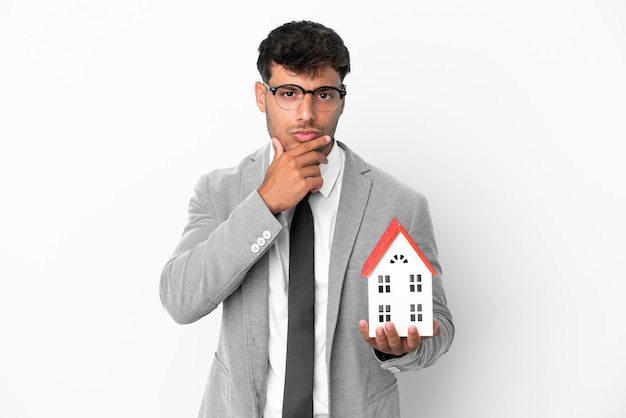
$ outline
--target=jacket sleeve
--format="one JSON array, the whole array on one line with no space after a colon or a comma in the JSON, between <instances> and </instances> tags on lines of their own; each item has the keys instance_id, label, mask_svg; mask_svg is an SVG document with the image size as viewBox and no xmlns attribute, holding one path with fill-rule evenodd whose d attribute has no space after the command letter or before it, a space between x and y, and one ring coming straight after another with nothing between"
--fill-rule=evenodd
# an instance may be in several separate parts
<instances>
[{"instance_id":1,"label":"jacket sleeve","mask_svg":"<svg viewBox=\"0 0 626 418\"><path fill-rule=\"evenodd\" d=\"M166 310L175 321L182 324L193 322L210 313L225 299L240 286L248 271L274 242L284 228L282 215L274 216L268 209L256 190L235 205L224 201L216 201L213 196L226 196L222 193L212 193L212 187L228 187L220 182L213 186L210 175L205 175L199 181L189 205L189 219L181 239L172 256L163 269L160 280L160 298Z\"/></svg>"},{"instance_id":2,"label":"jacket sleeve","mask_svg":"<svg viewBox=\"0 0 626 418\"><path fill-rule=\"evenodd\" d=\"M439 357L448 351L454 338L455 330L452 315L447 305L447 300L442 279L442 270L438 258L438 253L430 214L427 200L423 195L419 195L418 203L408 232L431 263L437 274L433 278L433 318L438 324L440 335L424 340L416 351L399 357L385 358L377 357L381 362L381 367L392 372L397 372L421 369L435 364Z\"/></svg>"}]
</instances>

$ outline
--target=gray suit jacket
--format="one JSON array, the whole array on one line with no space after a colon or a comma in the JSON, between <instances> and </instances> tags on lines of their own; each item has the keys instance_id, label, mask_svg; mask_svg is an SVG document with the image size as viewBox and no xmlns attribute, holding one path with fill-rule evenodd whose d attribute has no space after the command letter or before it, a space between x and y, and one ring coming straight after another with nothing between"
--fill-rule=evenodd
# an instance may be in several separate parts
<instances>
[{"instance_id":1,"label":"gray suit jacket","mask_svg":"<svg viewBox=\"0 0 626 418\"><path fill-rule=\"evenodd\" d=\"M326 357L329 373L329 401L331 417L359 417L391 418L400 416L398 389L394 373L430 366L449 349L454 333L451 314L447 307L434 235L427 202L423 196L382 171L370 166L343 144L338 142L346 154L343 181L330 260L328 297ZM160 297L166 309L176 322L189 323L198 320L223 304L220 336L199 417L261 417L265 401L269 330L268 307L268 249L287 226L283 216L272 216L257 192L269 163L269 144L243 160L237 167L213 171L199 180L189 206L189 222L172 257L164 267L160 284ZM416 352L382 362L359 334L358 320L367 318L367 284L360 274L361 268L393 217L397 217L432 264L437 273L433 283L434 315L439 324L441 335L424 341ZM258 237L264 237L265 245L257 246Z\"/></svg>"}]
</instances>

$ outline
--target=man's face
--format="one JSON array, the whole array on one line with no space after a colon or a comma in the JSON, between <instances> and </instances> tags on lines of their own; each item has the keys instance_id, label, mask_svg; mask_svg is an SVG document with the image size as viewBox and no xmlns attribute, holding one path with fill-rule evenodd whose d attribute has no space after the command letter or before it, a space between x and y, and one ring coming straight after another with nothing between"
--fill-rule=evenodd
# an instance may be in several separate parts
<instances>
[{"instance_id":1,"label":"man's face","mask_svg":"<svg viewBox=\"0 0 626 418\"><path fill-rule=\"evenodd\" d=\"M262 112L266 113L266 121L270 136L279 139L286 151L300 143L309 141L323 135L334 137L339 118L343 111L345 101L345 97L334 111L321 111L316 108L311 94L305 94L301 103L296 109L288 110L279 107L271 91L262 82L256 82L255 90L257 105ZM275 64L272 68L272 77L267 83L272 87L288 84L295 84L307 90L313 90L322 86L342 88L338 72L329 66L325 67L313 78L307 75L290 73L281 66ZM330 150L330 145L323 152L327 155Z\"/></svg>"}]
</instances>

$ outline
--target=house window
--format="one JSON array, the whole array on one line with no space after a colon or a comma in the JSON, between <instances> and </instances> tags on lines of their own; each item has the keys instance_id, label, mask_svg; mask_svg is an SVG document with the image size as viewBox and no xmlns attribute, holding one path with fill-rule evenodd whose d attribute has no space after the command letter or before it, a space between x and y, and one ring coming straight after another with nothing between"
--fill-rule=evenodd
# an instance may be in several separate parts
<instances>
[{"instance_id":1,"label":"house window","mask_svg":"<svg viewBox=\"0 0 626 418\"><path fill-rule=\"evenodd\" d=\"M379 305L379 322L382 323L391 321L391 305Z\"/></svg>"},{"instance_id":2,"label":"house window","mask_svg":"<svg viewBox=\"0 0 626 418\"><path fill-rule=\"evenodd\" d=\"M401 254L399 255L395 255L390 259L390 263L393 264L397 263L395 262L402 263L408 263L408 259L403 255Z\"/></svg>"},{"instance_id":3,"label":"house window","mask_svg":"<svg viewBox=\"0 0 626 418\"><path fill-rule=\"evenodd\" d=\"M410 276L410 282L414 283L417 282L421 283L422 281L422 279L421 274L416 274L418 275L412 274Z\"/></svg>"},{"instance_id":4,"label":"house window","mask_svg":"<svg viewBox=\"0 0 626 418\"><path fill-rule=\"evenodd\" d=\"M378 289L379 293L390 293L391 291L390 280L390 276L388 275L378 275Z\"/></svg>"},{"instance_id":5,"label":"house window","mask_svg":"<svg viewBox=\"0 0 626 418\"><path fill-rule=\"evenodd\" d=\"M417 313L415 312L422 312L422 304L411 304L410 307L410 318L411 322L415 322L416 320L421 323L422 319L422 314L420 313L415 314Z\"/></svg>"},{"instance_id":6,"label":"house window","mask_svg":"<svg viewBox=\"0 0 626 418\"><path fill-rule=\"evenodd\" d=\"M422 290L422 284L421 286L422 279L421 274L411 274L409 277L409 282L410 292L421 292Z\"/></svg>"}]
</instances>

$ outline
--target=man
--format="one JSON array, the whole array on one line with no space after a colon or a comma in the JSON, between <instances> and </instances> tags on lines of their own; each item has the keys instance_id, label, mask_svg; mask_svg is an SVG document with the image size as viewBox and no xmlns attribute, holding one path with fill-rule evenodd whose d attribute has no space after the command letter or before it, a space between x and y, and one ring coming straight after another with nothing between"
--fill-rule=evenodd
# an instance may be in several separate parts
<instances>
[{"instance_id":1,"label":"man","mask_svg":"<svg viewBox=\"0 0 626 418\"><path fill-rule=\"evenodd\" d=\"M394 373L431 366L449 348L455 333L442 284L434 236L426 198L402 183L364 161L333 136L346 102L344 78L350 71L349 52L336 32L316 22L290 22L273 30L260 45L257 66L263 81L255 84L256 104L265 115L271 142L244 159L236 168L216 170L200 178L189 206L189 222L174 253L161 274L160 295L167 312L179 323L194 322L223 304L220 338L201 408L200 417L280 417L292 397L285 392L301 384L285 384L288 330L290 268L307 260L289 263L291 219L297 204L308 199L314 221L314 291L309 292L314 304L314 361L301 360L301 365L314 363L312 398L306 417L400 417L399 394ZM391 321L376 330L376 338L369 338L366 280L359 276L363 265L393 217L398 218L437 272L433 282L433 301L436 330L434 338L421 338L413 325L408 330L408 337L400 337Z\"/></svg>"}]
</instances>

